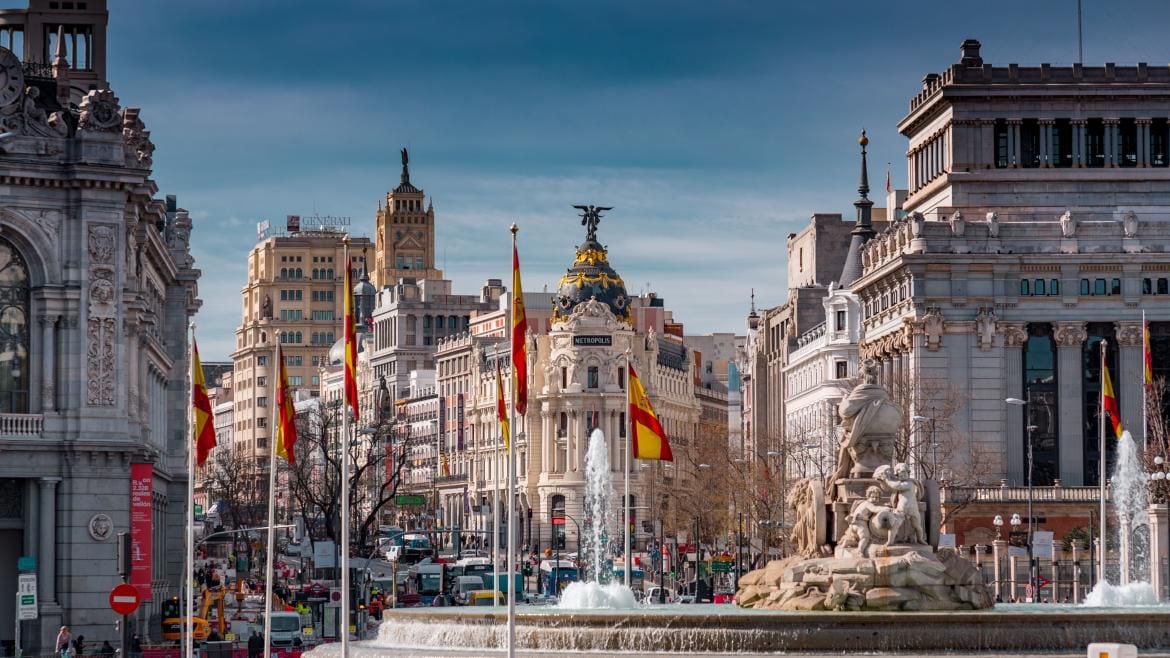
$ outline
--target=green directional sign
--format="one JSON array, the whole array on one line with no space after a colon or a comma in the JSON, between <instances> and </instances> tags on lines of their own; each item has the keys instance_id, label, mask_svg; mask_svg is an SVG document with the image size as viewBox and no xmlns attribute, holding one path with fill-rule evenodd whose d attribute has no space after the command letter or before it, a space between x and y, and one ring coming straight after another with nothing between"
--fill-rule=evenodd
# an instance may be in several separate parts
<instances>
[{"instance_id":1,"label":"green directional sign","mask_svg":"<svg viewBox=\"0 0 1170 658\"><path fill-rule=\"evenodd\" d=\"M200 504L195 504L194 509L194 515L199 516L203 515L203 506Z\"/></svg>"},{"instance_id":2,"label":"green directional sign","mask_svg":"<svg viewBox=\"0 0 1170 658\"><path fill-rule=\"evenodd\" d=\"M395 501L397 506L421 506L426 504L426 497L423 495L404 495L397 495Z\"/></svg>"},{"instance_id":3,"label":"green directional sign","mask_svg":"<svg viewBox=\"0 0 1170 658\"><path fill-rule=\"evenodd\" d=\"M36 606L36 595L22 594L20 604L22 606Z\"/></svg>"},{"instance_id":4,"label":"green directional sign","mask_svg":"<svg viewBox=\"0 0 1170 658\"><path fill-rule=\"evenodd\" d=\"M713 560L711 564L712 572L717 573L729 573L733 571L733 564L731 561Z\"/></svg>"}]
</instances>

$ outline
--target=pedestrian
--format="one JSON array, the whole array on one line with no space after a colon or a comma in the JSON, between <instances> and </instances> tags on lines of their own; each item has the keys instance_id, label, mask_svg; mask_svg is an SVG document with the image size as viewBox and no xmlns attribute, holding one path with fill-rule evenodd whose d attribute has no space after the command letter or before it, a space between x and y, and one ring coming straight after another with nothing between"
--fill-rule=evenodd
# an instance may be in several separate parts
<instances>
[{"instance_id":1,"label":"pedestrian","mask_svg":"<svg viewBox=\"0 0 1170 658\"><path fill-rule=\"evenodd\" d=\"M251 637L248 640L248 652L249 658L255 658L263 654L263 639L257 631L253 630Z\"/></svg>"},{"instance_id":2,"label":"pedestrian","mask_svg":"<svg viewBox=\"0 0 1170 658\"><path fill-rule=\"evenodd\" d=\"M142 655L143 650L140 637L140 636L136 634L132 637L130 650L131 656L137 657Z\"/></svg>"},{"instance_id":3,"label":"pedestrian","mask_svg":"<svg viewBox=\"0 0 1170 658\"><path fill-rule=\"evenodd\" d=\"M56 652L64 658L68 658L72 643L72 636L67 626L62 626L59 631L56 640L55 648Z\"/></svg>"},{"instance_id":4,"label":"pedestrian","mask_svg":"<svg viewBox=\"0 0 1170 658\"><path fill-rule=\"evenodd\" d=\"M84 644L84 636L79 635L73 643L74 651L74 656L83 656L85 647Z\"/></svg>"},{"instance_id":5,"label":"pedestrian","mask_svg":"<svg viewBox=\"0 0 1170 658\"><path fill-rule=\"evenodd\" d=\"M108 640L104 640L102 646L99 650L99 655L115 655L115 650L110 644Z\"/></svg>"}]
</instances>

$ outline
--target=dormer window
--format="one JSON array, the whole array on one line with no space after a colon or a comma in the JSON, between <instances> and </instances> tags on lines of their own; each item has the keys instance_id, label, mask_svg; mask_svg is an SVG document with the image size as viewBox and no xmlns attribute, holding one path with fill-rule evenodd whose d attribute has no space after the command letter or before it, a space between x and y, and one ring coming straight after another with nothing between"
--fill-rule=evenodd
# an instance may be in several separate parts
<instances>
[{"instance_id":1,"label":"dormer window","mask_svg":"<svg viewBox=\"0 0 1170 658\"><path fill-rule=\"evenodd\" d=\"M835 331L845 331L846 327L846 310L835 310Z\"/></svg>"}]
</instances>

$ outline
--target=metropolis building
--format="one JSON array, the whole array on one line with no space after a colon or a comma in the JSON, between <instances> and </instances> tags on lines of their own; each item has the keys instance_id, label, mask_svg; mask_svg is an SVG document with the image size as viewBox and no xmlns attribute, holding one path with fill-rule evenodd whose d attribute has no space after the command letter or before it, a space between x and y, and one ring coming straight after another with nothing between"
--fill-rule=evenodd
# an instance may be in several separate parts
<instances>
[{"instance_id":1,"label":"metropolis building","mask_svg":"<svg viewBox=\"0 0 1170 658\"><path fill-rule=\"evenodd\" d=\"M116 534L131 531L135 546L131 579L146 600L137 616L142 629L163 598L174 595L180 578L187 491L188 325L199 306L196 270L189 250L192 220L171 196L161 200L151 175L153 146L140 109L122 106L106 80L106 1L68 2L31 0L28 8L0 10L0 63L6 83L0 90L0 422L0 617L0 645L12 651L18 572L36 575L37 619L21 622L24 651L49 654L61 624L95 643L116 637L108 596L118 579Z\"/></svg>"}]
</instances>

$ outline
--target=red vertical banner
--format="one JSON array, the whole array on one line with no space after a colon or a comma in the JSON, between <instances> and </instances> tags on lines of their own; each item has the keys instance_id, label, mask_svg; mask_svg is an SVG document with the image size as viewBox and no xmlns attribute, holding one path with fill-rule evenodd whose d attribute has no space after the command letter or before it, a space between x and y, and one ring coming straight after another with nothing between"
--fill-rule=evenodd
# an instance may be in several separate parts
<instances>
[{"instance_id":1,"label":"red vertical banner","mask_svg":"<svg viewBox=\"0 0 1170 658\"><path fill-rule=\"evenodd\" d=\"M130 583L138 588L141 600L151 600L152 563L152 532L153 464L131 464L130 502L131 563Z\"/></svg>"}]
</instances>

